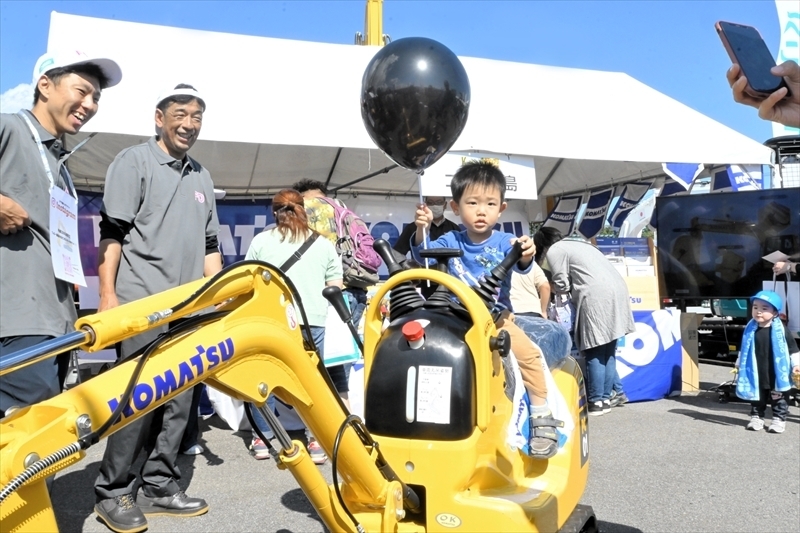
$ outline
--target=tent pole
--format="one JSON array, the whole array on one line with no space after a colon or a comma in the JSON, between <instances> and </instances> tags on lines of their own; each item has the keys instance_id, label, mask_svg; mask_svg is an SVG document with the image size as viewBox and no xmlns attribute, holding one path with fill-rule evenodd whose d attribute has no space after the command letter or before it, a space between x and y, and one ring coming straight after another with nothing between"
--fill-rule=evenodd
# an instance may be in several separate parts
<instances>
[{"instance_id":1,"label":"tent pole","mask_svg":"<svg viewBox=\"0 0 800 533\"><path fill-rule=\"evenodd\" d=\"M565 158L560 158L555 164L545 179L539 187L537 191L540 195L544 188L550 180L551 180L555 173L563 162Z\"/></svg>"},{"instance_id":2,"label":"tent pole","mask_svg":"<svg viewBox=\"0 0 800 533\"><path fill-rule=\"evenodd\" d=\"M344 188L366 180L381 174L386 173L398 167L398 164L393 164L377 171L357 179L341 185L328 191L332 193L335 193Z\"/></svg>"},{"instance_id":3,"label":"tent pole","mask_svg":"<svg viewBox=\"0 0 800 533\"><path fill-rule=\"evenodd\" d=\"M332 177L332 175L335 169L338 162L338 160L342 151L342 147L339 147L331 167L325 183L326 188L329 184Z\"/></svg>"},{"instance_id":4,"label":"tent pole","mask_svg":"<svg viewBox=\"0 0 800 533\"><path fill-rule=\"evenodd\" d=\"M257 144L257 148L252 168L251 169L251 173L247 188L246 187L245 194L249 191L253 181L254 177L255 170L257 166L258 161L260 152L261 144Z\"/></svg>"}]
</instances>

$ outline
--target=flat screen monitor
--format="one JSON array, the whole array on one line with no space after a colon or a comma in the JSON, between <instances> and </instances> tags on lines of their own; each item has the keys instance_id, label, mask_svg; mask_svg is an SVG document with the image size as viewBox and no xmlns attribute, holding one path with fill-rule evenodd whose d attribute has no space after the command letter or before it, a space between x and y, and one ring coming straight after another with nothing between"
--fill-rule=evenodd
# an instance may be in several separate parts
<instances>
[{"instance_id":1,"label":"flat screen monitor","mask_svg":"<svg viewBox=\"0 0 800 533\"><path fill-rule=\"evenodd\" d=\"M676 300L718 298L749 298L762 289L763 281L773 281L772 263L761 259L767 254L779 250L789 255L800 253L800 188L790 188L741 192L689 195L658 198L656 204L657 236L657 251L660 274L664 280L667 294L661 296Z\"/></svg>"}]
</instances>

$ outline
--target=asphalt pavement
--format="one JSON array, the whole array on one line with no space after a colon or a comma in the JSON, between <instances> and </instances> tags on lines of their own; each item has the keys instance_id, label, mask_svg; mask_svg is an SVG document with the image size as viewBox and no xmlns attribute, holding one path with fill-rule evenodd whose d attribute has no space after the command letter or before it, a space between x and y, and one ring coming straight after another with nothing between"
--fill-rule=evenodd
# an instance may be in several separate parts
<instances>
[{"instance_id":1,"label":"asphalt pavement","mask_svg":"<svg viewBox=\"0 0 800 533\"><path fill-rule=\"evenodd\" d=\"M744 403L719 403L716 393L700 392L674 398L623 405L600 417L590 417L590 475L582 503L593 506L603 533L717 532L800 532L800 409L791 406L784 435L745 431L750 406ZM289 472L277 470L273 460L257 461L248 454L249 432L233 432L217 416L201 423L204 454L194 457L180 456L181 484L190 495L204 497L212 507L207 515L191 518L150 517L150 532L321 532L325 529ZM53 495L57 519L62 532L108 532L93 513L94 497L92 488L104 449L103 442L88 450L85 460L57 475ZM700 369L701 389L707 390L729 378L729 368L702 364ZM321 467L330 482L329 465Z\"/></svg>"}]
</instances>

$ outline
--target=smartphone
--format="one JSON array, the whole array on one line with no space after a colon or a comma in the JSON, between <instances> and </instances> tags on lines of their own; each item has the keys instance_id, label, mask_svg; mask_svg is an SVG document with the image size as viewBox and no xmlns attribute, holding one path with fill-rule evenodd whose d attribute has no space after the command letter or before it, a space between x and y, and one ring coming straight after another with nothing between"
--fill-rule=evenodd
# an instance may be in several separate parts
<instances>
[{"instance_id":1,"label":"smartphone","mask_svg":"<svg viewBox=\"0 0 800 533\"><path fill-rule=\"evenodd\" d=\"M788 87L783 78L772 74L769 70L777 64L757 29L751 26L720 21L714 25L732 61L738 64L748 83L745 92L756 98L765 98L782 87Z\"/></svg>"}]
</instances>

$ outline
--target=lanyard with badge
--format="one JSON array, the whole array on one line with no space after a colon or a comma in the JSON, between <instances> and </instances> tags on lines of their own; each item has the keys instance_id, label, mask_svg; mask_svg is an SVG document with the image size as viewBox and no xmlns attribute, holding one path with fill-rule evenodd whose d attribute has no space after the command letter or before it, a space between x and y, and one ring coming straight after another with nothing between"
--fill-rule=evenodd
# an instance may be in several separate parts
<instances>
[{"instance_id":1,"label":"lanyard with badge","mask_svg":"<svg viewBox=\"0 0 800 533\"><path fill-rule=\"evenodd\" d=\"M27 124L37 145L49 183L50 199L49 220L51 260L56 278L85 287L86 285L82 267L78 242L78 203L77 194L68 171L64 163L68 157L89 140L94 134L85 139L64 157L60 161L60 173L69 190L67 192L56 185L42 142L37 130L24 112L18 112Z\"/></svg>"}]
</instances>

